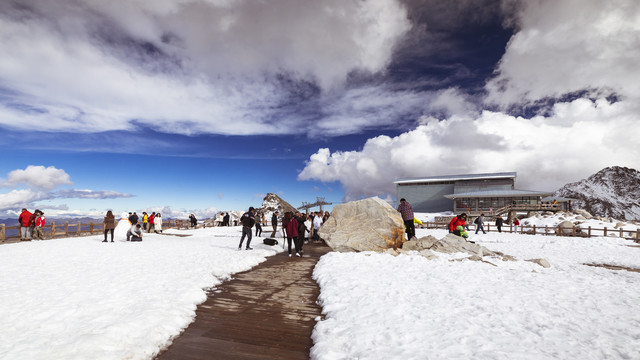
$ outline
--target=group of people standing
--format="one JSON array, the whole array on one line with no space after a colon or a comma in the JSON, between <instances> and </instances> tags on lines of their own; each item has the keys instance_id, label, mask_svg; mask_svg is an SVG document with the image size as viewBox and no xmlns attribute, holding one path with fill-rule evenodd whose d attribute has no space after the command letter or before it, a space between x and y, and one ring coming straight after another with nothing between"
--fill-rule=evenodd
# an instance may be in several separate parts
<instances>
[{"instance_id":1,"label":"group of people standing","mask_svg":"<svg viewBox=\"0 0 640 360\"><path fill-rule=\"evenodd\" d=\"M130 222L130 227L127 231L127 241L142 241L142 235L143 231L149 233L153 231L156 233L162 233L162 217L160 213L152 212L151 216L145 212L142 213L142 219L138 216L136 212L129 212L127 217L120 220ZM110 209L106 214L103 220L104 238L103 242L107 242L107 236L110 232L110 238L111 242L114 242L114 232L117 224L113 213Z\"/></svg>"},{"instance_id":2,"label":"group of people standing","mask_svg":"<svg viewBox=\"0 0 640 360\"><path fill-rule=\"evenodd\" d=\"M20 215L19 214L18 220L20 227L20 240L22 241L34 239L40 240L44 239L44 232L45 218L44 214L41 210L37 209L32 213L25 208L23 208Z\"/></svg>"},{"instance_id":3,"label":"group of people standing","mask_svg":"<svg viewBox=\"0 0 640 360\"><path fill-rule=\"evenodd\" d=\"M292 244L295 251L296 256L300 257L303 252L303 247L306 238L305 234L309 233L315 242L320 240L317 232L323 224L330 216L329 212L324 212L319 211L311 214L302 214L299 212L286 211L282 220L282 225L283 237L287 238L289 256L292 256ZM255 224L256 228L256 236L262 235L261 219L264 219L264 215L260 214L256 215L256 209L250 206L249 210L242 215L240 220L242 224L243 228L238 250L241 250L245 237L247 240L245 250L253 250L250 246L252 238L252 229ZM279 211L276 210L272 215L271 220L272 229L271 238L275 238L278 231L279 215Z\"/></svg>"}]
</instances>

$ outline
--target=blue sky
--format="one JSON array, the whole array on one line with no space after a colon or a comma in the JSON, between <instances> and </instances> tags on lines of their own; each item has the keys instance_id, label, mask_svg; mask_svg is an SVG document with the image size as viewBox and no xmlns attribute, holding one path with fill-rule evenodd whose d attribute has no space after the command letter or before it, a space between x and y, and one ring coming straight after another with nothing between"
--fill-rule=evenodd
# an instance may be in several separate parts
<instances>
[{"instance_id":1,"label":"blue sky","mask_svg":"<svg viewBox=\"0 0 640 360\"><path fill-rule=\"evenodd\" d=\"M548 191L583 178L609 165L640 168L636 126L640 111L640 38L639 34L640 4L633 0L606 2L596 0L528 1L334 0L257 2L240 0L129 0L120 2L7 0L0 5L0 216L12 216L23 207L44 209L50 216L100 216L106 211L152 210L180 218L192 212L203 218L220 211L259 206L265 193L275 192L296 207L319 196L336 203L375 195L393 201L396 179L452 174L516 171L518 188Z\"/></svg>"}]
</instances>

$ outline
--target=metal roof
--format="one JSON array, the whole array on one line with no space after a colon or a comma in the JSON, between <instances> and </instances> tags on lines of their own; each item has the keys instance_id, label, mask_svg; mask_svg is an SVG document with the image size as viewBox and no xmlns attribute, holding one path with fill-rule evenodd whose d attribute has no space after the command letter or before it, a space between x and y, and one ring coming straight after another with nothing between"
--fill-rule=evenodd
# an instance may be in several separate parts
<instances>
[{"instance_id":1,"label":"metal roof","mask_svg":"<svg viewBox=\"0 0 640 360\"><path fill-rule=\"evenodd\" d=\"M553 193L549 192L545 192L525 190L519 190L516 189L512 190L494 190L478 191L452 194L444 195L445 198L452 199L467 197L479 198L496 197L502 197L525 196L547 196Z\"/></svg>"},{"instance_id":2,"label":"metal roof","mask_svg":"<svg viewBox=\"0 0 640 360\"><path fill-rule=\"evenodd\" d=\"M573 201L577 199L561 197L553 196L547 196L549 197L545 197L541 200L544 202L556 200L558 202L564 202Z\"/></svg>"},{"instance_id":3,"label":"metal roof","mask_svg":"<svg viewBox=\"0 0 640 360\"><path fill-rule=\"evenodd\" d=\"M517 174L516 172L503 172L499 173L468 174L436 176L420 178L398 180L393 183L398 184L417 183L432 182L450 181L473 180L496 179L509 178L516 178Z\"/></svg>"}]
</instances>

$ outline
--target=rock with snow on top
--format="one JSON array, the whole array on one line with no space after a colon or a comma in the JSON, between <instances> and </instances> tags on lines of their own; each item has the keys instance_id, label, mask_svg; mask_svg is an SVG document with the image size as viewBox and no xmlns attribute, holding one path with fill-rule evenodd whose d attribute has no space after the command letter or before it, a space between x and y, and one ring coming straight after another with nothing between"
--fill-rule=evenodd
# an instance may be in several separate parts
<instances>
[{"instance_id":1,"label":"rock with snow on top","mask_svg":"<svg viewBox=\"0 0 640 360\"><path fill-rule=\"evenodd\" d=\"M319 230L319 235L332 249L340 252L359 251L372 251L383 252L388 249L400 248L404 241L404 224L399 212L383 200L377 197L367 198L367 199L349 202L335 206L329 218Z\"/></svg>"},{"instance_id":2,"label":"rock with snow on top","mask_svg":"<svg viewBox=\"0 0 640 360\"><path fill-rule=\"evenodd\" d=\"M574 224L572 222L568 221L563 221L557 225L558 230L557 228L558 235L572 235L573 233Z\"/></svg>"},{"instance_id":3,"label":"rock with snow on top","mask_svg":"<svg viewBox=\"0 0 640 360\"><path fill-rule=\"evenodd\" d=\"M531 259L525 260L529 262L535 263L545 268L550 268L551 265L550 264L546 259L542 258L537 258L539 259Z\"/></svg>"}]
</instances>

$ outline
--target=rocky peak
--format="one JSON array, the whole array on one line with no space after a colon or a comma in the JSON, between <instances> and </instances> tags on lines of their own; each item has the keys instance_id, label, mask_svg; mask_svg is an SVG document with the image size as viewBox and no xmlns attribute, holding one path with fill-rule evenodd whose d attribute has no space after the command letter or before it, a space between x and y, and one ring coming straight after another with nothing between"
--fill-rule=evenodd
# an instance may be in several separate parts
<instances>
[{"instance_id":1,"label":"rocky peak","mask_svg":"<svg viewBox=\"0 0 640 360\"><path fill-rule=\"evenodd\" d=\"M262 207L257 210L270 217L272 213L278 210L281 216L284 212L289 211L295 212L296 210L295 208L276 194L272 193L267 193L263 200Z\"/></svg>"},{"instance_id":2,"label":"rocky peak","mask_svg":"<svg viewBox=\"0 0 640 360\"><path fill-rule=\"evenodd\" d=\"M626 167L612 166L604 169L583 180L565 185L554 194L558 196L575 199L571 204L574 209L581 208L594 215L630 220L640 220L640 172Z\"/></svg>"}]
</instances>

